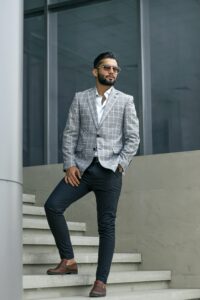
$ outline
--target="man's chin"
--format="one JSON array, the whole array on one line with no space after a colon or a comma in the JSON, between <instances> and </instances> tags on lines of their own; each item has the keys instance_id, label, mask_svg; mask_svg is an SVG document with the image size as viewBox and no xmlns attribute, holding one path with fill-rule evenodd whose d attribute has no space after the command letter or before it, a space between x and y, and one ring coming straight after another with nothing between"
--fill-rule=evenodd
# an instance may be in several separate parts
<instances>
[{"instance_id":1,"label":"man's chin","mask_svg":"<svg viewBox=\"0 0 200 300\"><path fill-rule=\"evenodd\" d=\"M114 82L107 82L109 83L104 83L104 85L109 86L113 86L114 84Z\"/></svg>"},{"instance_id":2,"label":"man's chin","mask_svg":"<svg viewBox=\"0 0 200 300\"><path fill-rule=\"evenodd\" d=\"M112 81L107 80L101 83L104 85L109 86L113 86L115 83L115 81L110 80Z\"/></svg>"},{"instance_id":3,"label":"man's chin","mask_svg":"<svg viewBox=\"0 0 200 300\"><path fill-rule=\"evenodd\" d=\"M115 80L111 79L110 80L103 78L99 77L98 79L101 84L107 86L113 86L115 84Z\"/></svg>"}]
</instances>

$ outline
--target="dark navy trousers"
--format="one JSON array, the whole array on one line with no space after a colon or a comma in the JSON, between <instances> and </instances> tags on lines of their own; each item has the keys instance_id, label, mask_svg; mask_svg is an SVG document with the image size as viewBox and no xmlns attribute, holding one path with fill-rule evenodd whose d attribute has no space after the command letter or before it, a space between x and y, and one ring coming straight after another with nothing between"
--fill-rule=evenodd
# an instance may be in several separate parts
<instances>
[{"instance_id":1,"label":"dark navy trousers","mask_svg":"<svg viewBox=\"0 0 200 300\"><path fill-rule=\"evenodd\" d=\"M78 200L89 192L93 191L96 197L97 213L98 229L100 241L99 239L98 264L96 274L96 279L105 282L106 284L110 269L115 245L115 223L118 200L120 195L122 182L122 175L119 171L114 172L111 170L103 168L98 161L94 160L86 170L82 176L80 183L78 187L73 187L65 182L64 177L56 187L45 203L45 210L48 222L56 243L61 259L65 258L70 259L74 258L74 255L68 228L63 214L66 209L74 202Z\"/></svg>"}]
</instances>

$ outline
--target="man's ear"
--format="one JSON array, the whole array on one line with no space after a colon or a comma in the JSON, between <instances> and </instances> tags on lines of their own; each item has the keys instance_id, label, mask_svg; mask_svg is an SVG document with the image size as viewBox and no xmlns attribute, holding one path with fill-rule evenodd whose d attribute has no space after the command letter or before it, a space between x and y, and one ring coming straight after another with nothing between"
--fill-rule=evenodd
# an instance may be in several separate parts
<instances>
[{"instance_id":1,"label":"man's ear","mask_svg":"<svg viewBox=\"0 0 200 300\"><path fill-rule=\"evenodd\" d=\"M93 68L92 73L95 78L97 78L98 73L97 75L97 69L95 68Z\"/></svg>"}]
</instances>

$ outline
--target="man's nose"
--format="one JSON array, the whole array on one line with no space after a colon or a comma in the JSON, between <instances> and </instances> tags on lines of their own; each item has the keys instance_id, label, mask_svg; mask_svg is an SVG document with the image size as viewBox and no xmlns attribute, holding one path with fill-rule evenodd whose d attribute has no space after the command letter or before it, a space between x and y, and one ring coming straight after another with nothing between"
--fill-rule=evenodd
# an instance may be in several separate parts
<instances>
[{"instance_id":1,"label":"man's nose","mask_svg":"<svg viewBox=\"0 0 200 300\"><path fill-rule=\"evenodd\" d=\"M109 73L113 74L114 72L113 67L110 67L109 69Z\"/></svg>"}]
</instances>

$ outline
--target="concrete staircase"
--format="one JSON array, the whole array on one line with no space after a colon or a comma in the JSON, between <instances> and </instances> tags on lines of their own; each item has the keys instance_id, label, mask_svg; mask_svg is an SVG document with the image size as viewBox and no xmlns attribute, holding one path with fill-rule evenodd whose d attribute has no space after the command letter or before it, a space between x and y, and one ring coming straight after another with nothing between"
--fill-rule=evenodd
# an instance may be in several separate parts
<instances>
[{"instance_id":1,"label":"concrete staircase","mask_svg":"<svg viewBox=\"0 0 200 300\"><path fill-rule=\"evenodd\" d=\"M59 261L58 252L48 226L43 208L35 206L35 195L23 194L23 263L24 277L23 275L24 300L42 299L45 300L76 300L89 299L88 294L95 278L96 265L97 259L98 242L98 237L88 237L86 234L86 223L68 222L68 226L70 231L76 259L79 266L79 275L51 276L46 275L46 270L50 267L55 266ZM107 287L108 295L103 299L114 300L145 300L196 299L200 299L200 289L169 289L168 285L171 279L171 271L138 271L141 260L141 254L137 253L115 253Z\"/></svg>"}]
</instances>

